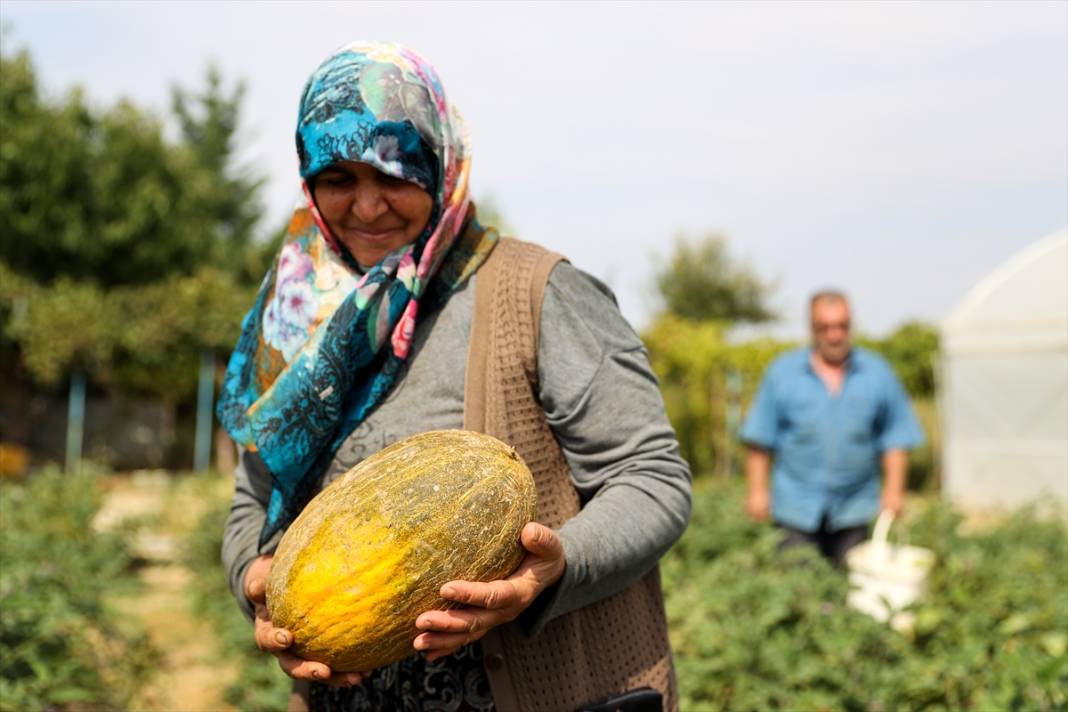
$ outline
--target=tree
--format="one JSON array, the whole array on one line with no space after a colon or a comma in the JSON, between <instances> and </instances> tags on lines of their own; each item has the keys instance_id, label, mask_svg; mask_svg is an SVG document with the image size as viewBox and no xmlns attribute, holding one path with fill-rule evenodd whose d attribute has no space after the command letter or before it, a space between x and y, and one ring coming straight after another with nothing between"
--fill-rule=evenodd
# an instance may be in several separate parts
<instances>
[{"instance_id":1,"label":"tree","mask_svg":"<svg viewBox=\"0 0 1068 712\"><path fill-rule=\"evenodd\" d=\"M172 273L191 274L210 245L211 235L197 208L197 189L205 182L187 155L166 143L158 120L124 101L104 111L91 111L77 89L59 101L49 102L41 97L30 58L23 52L11 58L0 56L0 125L4 126L0 143L0 258L17 272L45 284L64 276L106 287L119 284L144 284Z\"/></svg>"},{"instance_id":2,"label":"tree","mask_svg":"<svg viewBox=\"0 0 1068 712\"><path fill-rule=\"evenodd\" d=\"M739 264L729 255L726 239L718 235L707 235L692 242L683 237L676 239L674 251L666 264L660 266L655 275L655 284L668 312L687 319L696 321L711 320L758 323L774 320L776 316L766 302L773 287L762 280L746 266Z\"/></svg>"},{"instance_id":3,"label":"tree","mask_svg":"<svg viewBox=\"0 0 1068 712\"><path fill-rule=\"evenodd\" d=\"M210 65L206 72L204 89L198 93L178 87L172 87L172 111L178 122L185 145L191 152L195 163L209 178L205 193L198 198L199 207L214 224L214 242L211 257L214 264L240 275L245 281L258 282L265 271L274 249L265 250L255 243L254 233L262 213L262 206L259 195L265 179L246 168L236 165L237 134L239 127L241 106L246 90L245 82L237 82L229 92L224 90L222 77L216 67Z\"/></svg>"},{"instance_id":4,"label":"tree","mask_svg":"<svg viewBox=\"0 0 1068 712\"><path fill-rule=\"evenodd\" d=\"M201 350L224 350L235 342L242 316L266 267L252 236L258 219L260 180L232 167L242 88L225 94L217 72L209 70L206 90L196 95L176 88L174 109L182 131L179 142L165 140L160 119L126 101L99 110L88 106L77 88L58 100L43 97L30 57L24 51L0 58L0 260L0 363L20 362L37 384L59 383L74 369L85 371L96 384L122 391L151 392L173 403L192 394Z\"/></svg>"},{"instance_id":5,"label":"tree","mask_svg":"<svg viewBox=\"0 0 1068 712\"><path fill-rule=\"evenodd\" d=\"M907 392L915 398L929 398L935 395L935 363L939 348L939 336L936 328L923 322L911 321L903 324L883 339L879 340L862 338L858 339L858 343L879 353L891 364Z\"/></svg>"}]
</instances>

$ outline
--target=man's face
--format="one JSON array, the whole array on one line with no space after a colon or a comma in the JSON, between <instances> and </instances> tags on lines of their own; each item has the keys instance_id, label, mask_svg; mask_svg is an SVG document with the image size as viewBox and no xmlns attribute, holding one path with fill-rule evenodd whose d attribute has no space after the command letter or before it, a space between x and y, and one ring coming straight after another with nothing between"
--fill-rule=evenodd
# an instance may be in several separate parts
<instances>
[{"instance_id":1,"label":"man's face","mask_svg":"<svg viewBox=\"0 0 1068 712\"><path fill-rule=\"evenodd\" d=\"M843 300L821 299L814 304L811 311L811 324L814 349L825 362L836 365L845 361L851 348L850 331L850 313L848 304Z\"/></svg>"}]
</instances>

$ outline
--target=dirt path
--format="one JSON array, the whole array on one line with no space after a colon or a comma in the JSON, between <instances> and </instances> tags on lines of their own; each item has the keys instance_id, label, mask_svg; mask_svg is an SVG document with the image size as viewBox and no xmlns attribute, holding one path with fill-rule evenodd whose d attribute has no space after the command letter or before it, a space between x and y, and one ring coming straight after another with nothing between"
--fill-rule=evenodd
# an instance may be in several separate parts
<instances>
[{"instance_id":1,"label":"dirt path","mask_svg":"<svg viewBox=\"0 0 1068 712\"><path fill-rule=\"evenodd\" d=\"M191 612L187 588L193 573L181 563L181 542L208 504L168 473L144 472L115 478L108 483L107 494L94 526L103 529L113 527L124 519L137 518L145 521L133 543L135 551L148 563L138 572L146 588L136 596L118 599L115 604L125 613L138 619L163 657L158 672L135 700L134 708L148 712L213 712L234 709L223 701L223 692L234 674L233 668L220 659L213 632L209 626Z\"/></svg>"}]
</instances>

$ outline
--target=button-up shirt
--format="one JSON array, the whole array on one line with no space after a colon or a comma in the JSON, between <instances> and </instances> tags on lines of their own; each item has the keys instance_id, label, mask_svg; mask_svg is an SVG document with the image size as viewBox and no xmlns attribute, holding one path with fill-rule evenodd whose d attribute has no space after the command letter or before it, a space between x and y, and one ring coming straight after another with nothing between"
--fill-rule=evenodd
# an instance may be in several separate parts
<instances>
[{"instance_id":1,"label":"button-up shirt","mask_svg":"<svg viewBox=\"0 0 1068 712\"><path fill-rule=\"evenodd\" d=\"M772 478L772 516L775 521L803 531L817 531L825 515L830 531L868 523L878 512L881 476L881 454L889 450L914 448L925 439L902 387L887 362L872 352L854 347L847 361L845 378L840 391L832 394L811 365L812 350L806 347L781 355L766 372L742 430L742 441L773 453L774 463Z\"/></svg>"}]
</instances>

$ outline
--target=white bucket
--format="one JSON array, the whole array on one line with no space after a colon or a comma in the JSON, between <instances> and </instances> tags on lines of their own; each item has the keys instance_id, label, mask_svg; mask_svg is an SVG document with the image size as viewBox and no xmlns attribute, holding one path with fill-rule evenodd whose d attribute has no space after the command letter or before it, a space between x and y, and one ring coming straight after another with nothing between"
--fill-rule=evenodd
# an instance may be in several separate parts
<instances>
[{"instance_id":1,"label":"white bucket","mask_svg":"<svg viewBox=\"0 0 1068 712\"><path fill-rule=\"evenodd\" d=\"M901 631L912 628L913 616L901 610L919 598L925 592L927 576L935 561L935 552L921 547L891 544L886 540L894 515L885 510L878 518L871 539L851 549L845 557L852 589L847 598L848 605L881 621L890 621L891 626Z\"/></svg>"}]
</instances>

